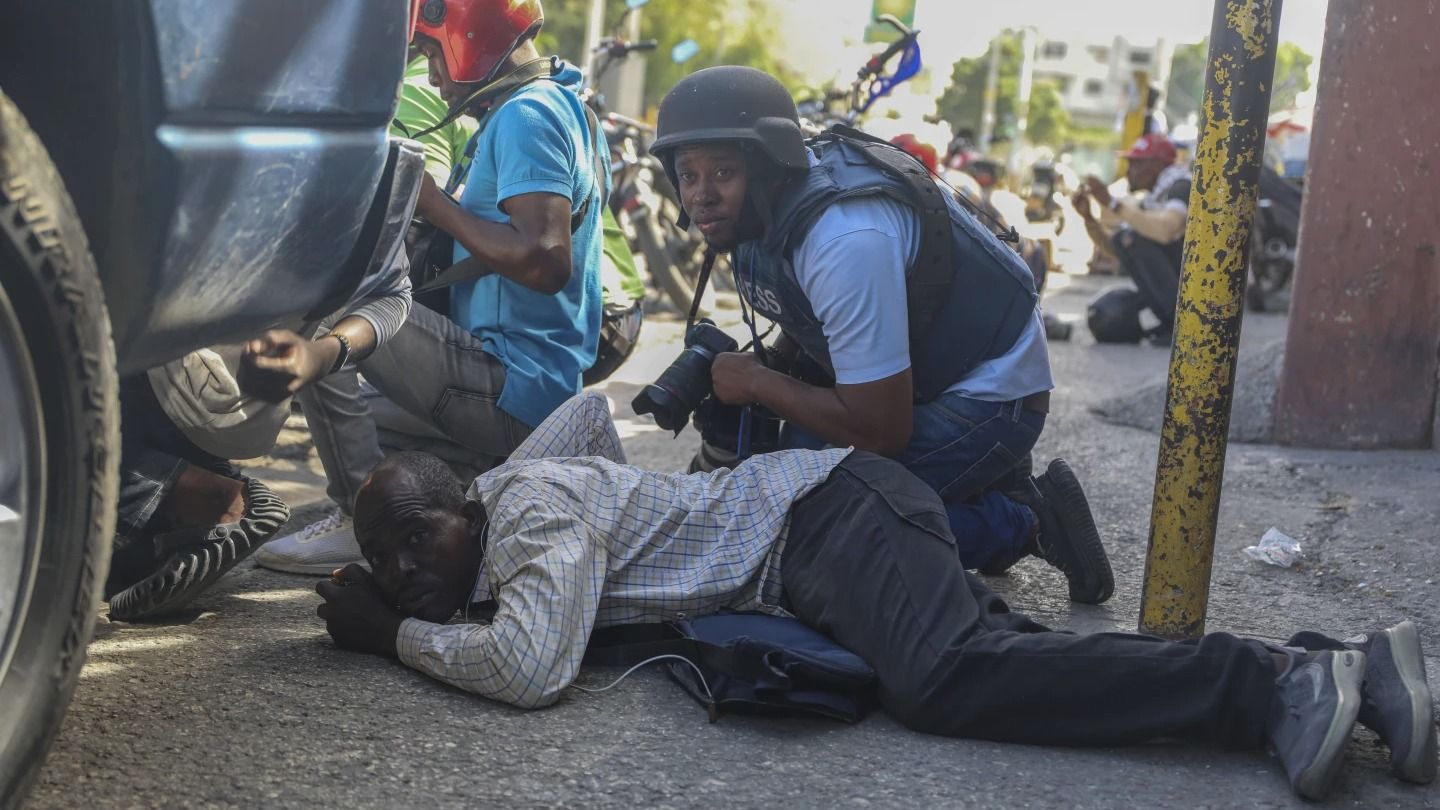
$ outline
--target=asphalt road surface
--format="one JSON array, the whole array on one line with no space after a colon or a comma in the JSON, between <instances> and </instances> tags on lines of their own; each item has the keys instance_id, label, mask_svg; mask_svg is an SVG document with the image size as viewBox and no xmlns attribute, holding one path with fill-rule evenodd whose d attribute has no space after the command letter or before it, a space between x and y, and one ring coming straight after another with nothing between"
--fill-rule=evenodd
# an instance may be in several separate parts
<instances>
[{"instance_id":1,"label":"asphalt road surface","mask_svg":"<svg viewBox=\"0 0 1440 810\"><path fill-rule=\"evenodd\" d=\"M1264 752L1226 752L1166 743L1123 749L1069 750L928 737L904 730L879 712L855 727L830 723L726 717L711 725L702 710L660 674L642 671L600 695L571 692L553 709L517 711L441 685L392 661L337 651L315 616L314 579L263 571L246 562L194 604L195 610L171 625L131 625L101 621L64 730L31 797L31 808L189 807L368 808L423 807L985 807L990 808L1297 807L1277 762ZM1440 453L1333 453L1237 444L1231 447L1215 562L1209 628L1281 640L1302 626L1344 635L1411 617L1421 624L1431 682L1440 684L1440 566L1436 565L1435 493L1440 491ZM1068 457L1082 476L1116 568L1116 598L1098 608L1069 604L1059 574L1032 560L992 583L1017 607L1058 628L1132 630L1136 622L1157 444L1154 433L1103 423L1087 409L1098 401L1163 377L1168 352L1146 346L1096 347L1080 324L1072 341L1051 348L1059 387L1037 458ZM647 323L639 352L603 390L614 400L622 436L635 464L670 470L684 467L697 442L691 430L676 439L628 411L629 399L679 352L680 324L658 316ZM1369 732L1357 731L1346 770L1328 807L1415 808L1440 806L1440 789L1401 785L1386 774L1385 752ZM298 418L273 457L249 468L295 506L294 528L322 515L325 507L318 463ZM1261 566L1240 553L1272 525L1302 539L1306 557L1293 570ZM1049 307L1073 319L1102 282L1081 277L1050 293ZM1283 315L1249 317L1244 336L1247 351L1283 337ZM585 671L581 682L601 686L617 672Z\"/></svg>"}]
</instances>

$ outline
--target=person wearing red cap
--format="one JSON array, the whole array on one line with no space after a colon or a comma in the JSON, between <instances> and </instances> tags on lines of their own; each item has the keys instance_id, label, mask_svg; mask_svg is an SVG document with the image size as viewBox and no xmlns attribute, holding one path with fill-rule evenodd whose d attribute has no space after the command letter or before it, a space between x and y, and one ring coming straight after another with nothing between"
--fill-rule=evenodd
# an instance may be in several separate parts
<instances>
[{"instance_id":1,"label":"person wearing red cap","mask_svg":"<svg viewBox=\"0 0 1440 810\"><path fill-rule=\"evenodd\" d=\"M1101 180L1091 175L1072 200L1095 241L1110 244L1134 282L1146 306L1161 323L1150 335L1151 341L1168 347L1173 329L1191 182L1189 167L1176 164L1177 150L1168 137L1160 133L1149 133L1137 140L1130 150L1119 155L1128 161L1126 175L1131 195L1115 197ZM1101 205L1098 218L1092 208L1092 201Z\"/></svg>"},{"instance_id":2,"label":"person wearing red cap","mask_svg":"<svg viewBox=\"0 0 1440 810\"><path fill-rule=\"evenodd\" d=\"M576 67L538 52L534 40L545 20L539 0L411 0L411 43L429 59L429 80L449 109L441 124L465 114L480 123L444 187L425 174L415 211L454 240L453 261L476 272L448 274L448 307L415 306L395 338L357 367L383 399L387 427L408 423L400 434L464 467L483 471L503 461L552 410L581 390L583 373L596 361L603 314L601 283L602 225L609 180L603 136L578 95L583 79ZM338 510L299 532L272 541L256 557L260 565L282 571L323 575L362 558L348 513L359 485L383 456L375 422L380 416L352 373L308 390L302 402Z\"/></svg>"}]
</instances>

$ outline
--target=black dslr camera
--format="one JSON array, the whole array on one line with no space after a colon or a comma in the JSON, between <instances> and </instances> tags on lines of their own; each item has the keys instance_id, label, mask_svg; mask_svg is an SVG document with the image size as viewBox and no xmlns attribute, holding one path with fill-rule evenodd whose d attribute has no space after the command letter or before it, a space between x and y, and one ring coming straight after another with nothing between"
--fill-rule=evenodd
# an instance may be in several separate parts
<instances>
[{"instance_id":1,"label":"black dslr camera","mask_svg":"<svg viewBox=\"0 0 1440 810\"><path fill-rule=\"evenodd\" d=\"M710 319L701 319L690 328L685 338L686 348L655 382L645 387L631 404L638 415L651 414L659 426L678 435L693 412L712 393L711 366L717 354L737 351L739 347L736 340L722 331Z\"/></svg>"},{"instance_id":2,"label":"black dslr camera","mask_svg":"<svg viewBox=\"0 0 1440 810\"><path fill-rule=\"evenodd\" d=\"M655 382L647 386L631 403L637 415L651 414L659 426L678 434L692 415L705 445L725 451L733 458L738 448L741 407L723 404L713 396L711 367L717 354L739 350L738 342L707 319L700 319L688 332L685 340L686 348ZM751 429L751 453L772 452L778 445L780 420L768 411L752 406Z\"/></svg>"}]
</instances>

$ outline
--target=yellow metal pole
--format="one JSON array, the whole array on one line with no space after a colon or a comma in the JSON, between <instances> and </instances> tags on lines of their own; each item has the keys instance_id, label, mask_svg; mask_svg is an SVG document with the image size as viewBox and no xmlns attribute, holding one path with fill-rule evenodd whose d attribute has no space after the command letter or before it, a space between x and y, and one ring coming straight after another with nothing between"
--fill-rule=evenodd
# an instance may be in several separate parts
<instances>
[{"instance_id":1,"label":"yellow metal pole","mask_svg":"<svg viewBox=\"0 0 1440 810\"><path fill-rule=\"evenodd\" d=\"M1203 634L1231 408L1250 240L1274 66L1281 0L1216 0L1209 48L1202 128L1196 151L1173 348L1157 469L1140 620L1141 631L1169 637L1189 637Z\"/></svg>"}]
</instances>

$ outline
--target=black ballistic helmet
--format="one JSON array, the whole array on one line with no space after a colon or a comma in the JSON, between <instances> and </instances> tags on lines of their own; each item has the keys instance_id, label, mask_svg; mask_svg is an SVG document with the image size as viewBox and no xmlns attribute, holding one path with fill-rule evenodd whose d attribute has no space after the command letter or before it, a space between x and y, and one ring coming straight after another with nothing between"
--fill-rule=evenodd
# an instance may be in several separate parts
<instances>
[{"instance_id":1,"label":"black ballistic helmet","mask_svg":"<svg viewBox=\"0 0 1440 810\"><path fill-rule=\"evenodd\" d=\"M681 81L664 97L658 110L657 136L649 151L660 159L674 188L680 189L675 169L675 154L680 147L709 142L738 142L745 151L752 170L768 162L783 173L808 170L808 159L795 105L787 90L774 78L760 70L742 66L718 66L697 71ZM743 216L749 222L769 222L768 207L760 183L751 182L749 212ZM678 224L682 229L690 227L688 213L682 208Z\"/></svg>"},{"instance_id":2,"label":"black ballistic helmet","mask_svg":"<svg viewBox=\"0 0 1440 810\"><path fill-rule=\"evenodd\" d=\"M657 137L649 149L669 167L673 164L674 151L683 146L714 141L739 141L755 145L773 162L784 169L807 170L808 163L796 107L789 93L779 81L760 70L742 66L718 66L697 71L677 83L662 100L658 112Z\"/></svg>"},{"instance_id":3,"label":"black ballistic helmet","mask_svg":"<svg viewBox=\"0 0 1440 810\"><path fill-rule=\"evenodd\" d=\"M1144 304L1139 292L1131 287L1113 287L1103 292L1090 302L1087 308L1087 321L1089 328L1098 343L1135 343L1141 340L1144 334L1139 316Z\"/></svg>"}]
</instances>

